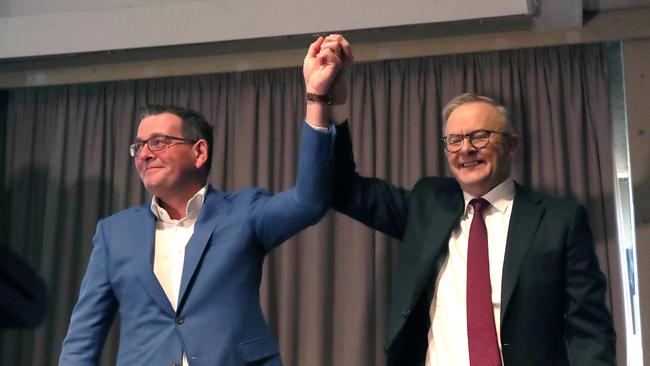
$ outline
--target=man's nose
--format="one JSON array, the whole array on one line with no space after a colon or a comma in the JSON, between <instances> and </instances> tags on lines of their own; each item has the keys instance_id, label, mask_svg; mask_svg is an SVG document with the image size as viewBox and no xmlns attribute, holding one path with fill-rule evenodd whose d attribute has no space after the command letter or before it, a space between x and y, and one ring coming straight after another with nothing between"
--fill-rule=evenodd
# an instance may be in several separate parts
<instances>
[{"instance_id":1,"label":"man's nose","mask_svg":"<svg viewBox=\"0 0 650 366\"><path fill-rule=\"evenodd\" d=\"M472 153L477 151L478 149L475 148L471 142L470 137L470 136L465 135L467 136L463 136L463 141L460 152L463 153Z\"/></svg>"},{"instance_id":2,"label":"man's nose","mask_svg":"<svg viewBox=\"0 0 650 366\"><path fill-rule=\"evenodd\" d=\"M148 144L145 143L138 153L136 157L136 159L145 160L150 160L155 156L149 147Z\"/></svg>"}]
</instances>

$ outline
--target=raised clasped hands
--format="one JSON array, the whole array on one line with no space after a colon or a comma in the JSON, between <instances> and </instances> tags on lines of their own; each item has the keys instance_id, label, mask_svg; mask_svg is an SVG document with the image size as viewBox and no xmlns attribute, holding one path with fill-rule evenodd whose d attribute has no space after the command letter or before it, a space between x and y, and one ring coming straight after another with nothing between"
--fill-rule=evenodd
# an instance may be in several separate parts
<instances>
[{"instance_id":1,"label":"raised clasped hands","mask_svg":"<svg viewBox=\"0 0 650 366\"><path fill-rule=\"evenodd\" d=\"M304 61L303 72L307 92L321 95L332 94L335 101L346 97L345 85L340 76L342 70L346 70L352 62L353 58L350 45L344 37L338 34L332 34L326 37L320 37L314 42L310 46Z\"/></svg>"}]
</instances>

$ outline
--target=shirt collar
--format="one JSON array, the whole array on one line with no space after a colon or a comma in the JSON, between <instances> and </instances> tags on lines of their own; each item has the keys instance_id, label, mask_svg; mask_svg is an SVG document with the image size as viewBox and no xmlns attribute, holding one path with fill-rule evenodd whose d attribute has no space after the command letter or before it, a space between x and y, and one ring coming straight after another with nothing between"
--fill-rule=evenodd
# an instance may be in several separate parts
<instances>
[{"instance_id":1,"label":"shirt collar","mask_svg":"<svg viewBox=\"0 0 650 366\"><path fill-rule=\"evenodd\" d=\"M168 213L163 207L159 205L157 196L153 196L150 206L151 210L158 220L167 223L179 223L188 220L194 220L198 217L204 202L207 191L207 184L192 196L193 197L187 202L186 209L186 215L182 218L178 220L171 219Z\"/></svg>"},{"instance_id":2,"label":"shirt collar","mask_svg":"<svg viewBox=\"0 0 650 366\"><path fill-rule=\"evenodd\" d=\"M513 178L508 178L490 191L481 197L485 199L497 210L503 214L514 199L515 191L515 184ZM473 196L463 191L463 193L465 204L465 216L468 213L467 209L470 201L476 197Z\"/></svg>"}]
</instances>

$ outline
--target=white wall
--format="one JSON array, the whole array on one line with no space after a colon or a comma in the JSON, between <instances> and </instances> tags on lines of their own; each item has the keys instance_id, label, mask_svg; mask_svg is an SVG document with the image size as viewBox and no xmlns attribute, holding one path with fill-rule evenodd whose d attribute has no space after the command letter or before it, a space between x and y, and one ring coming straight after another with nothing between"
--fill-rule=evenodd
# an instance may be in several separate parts
<instances>
[{"instance_id":1,"label":"white wall","mask_svg":"<svg viewBox=\"0 0 650 366\"><path fill-rule=\"evenodd\" d=\"M270 1L250 0L63 0L3 0L0 4L0 59L74 53L248 39L338 31L364 29L476 19L517 16L528 16L533 11L529 0L351 0L276 0Z\"/></svg>"}]
</instances>

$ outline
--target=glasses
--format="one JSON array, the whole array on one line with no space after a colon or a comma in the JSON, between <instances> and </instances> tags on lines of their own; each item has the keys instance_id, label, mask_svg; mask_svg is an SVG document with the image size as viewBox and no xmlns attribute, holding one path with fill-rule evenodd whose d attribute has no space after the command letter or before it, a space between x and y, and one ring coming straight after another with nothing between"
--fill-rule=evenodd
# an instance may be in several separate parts
<instances>
[{"instance_id":1,"label":"glasses","mask_svg":"<svg viewBox=\"0 0 650 366\"><path fill-rule=\"evenodd\" d=\"M165 149L167 146L172 145L172 141L179 141L186 144L193 144L197 142L197 140L191 140L173 136L165 135L158 135L150 138L146 140L138 141L134 143L129 146L129 152L132 157L137 157L143 148L146 143L150 151L159 151Z\"/></svg>"},{"instance_id":2,"label":"glasses","mask_svg":"<svg viewBox=\"0 0 650 366\"><path fill-rule=\"evenodd\" d=\"M499 131L487 130L476 130L466 134L451 134L441 138L444 148L449 152L456 152L461 150L465 138L468 138L471 145L476 149L481 149L487 146L490 141L490 137L494 134L500 134L504 136L509 136L510 134Z\"/></svg>"}]
</instances>

